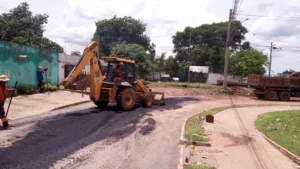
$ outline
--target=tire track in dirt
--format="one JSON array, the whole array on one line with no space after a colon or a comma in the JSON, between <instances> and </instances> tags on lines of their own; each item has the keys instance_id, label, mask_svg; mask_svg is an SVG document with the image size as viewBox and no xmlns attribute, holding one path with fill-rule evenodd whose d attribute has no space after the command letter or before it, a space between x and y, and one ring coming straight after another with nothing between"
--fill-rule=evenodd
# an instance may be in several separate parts
<instances>
[{"instance_id":1,"label":"tire track in dirt","mask_svg":"<svg viewBox=\"0 0 300 169\"><path fill-rule=\"evenodd\" d=\"M233 103L235 102L233 97L231 96L230 95L230 100L233 107L234 113L235 116L239 125L239 126L245 137L243 137L246 143L247 143L246 145L250 150L254 160L258 169L277 169L277 166L275 165L274 164L270 158L267 153L264 154L272 166L273 167L268 167L267 163L259 152L262 148L263 149L265 148L250 140L252 139L252 138L241 117L242 113L239 113L237 108L235 104ZM265 150L264 152L266 152Z\"/></svg>"}]
</instances>

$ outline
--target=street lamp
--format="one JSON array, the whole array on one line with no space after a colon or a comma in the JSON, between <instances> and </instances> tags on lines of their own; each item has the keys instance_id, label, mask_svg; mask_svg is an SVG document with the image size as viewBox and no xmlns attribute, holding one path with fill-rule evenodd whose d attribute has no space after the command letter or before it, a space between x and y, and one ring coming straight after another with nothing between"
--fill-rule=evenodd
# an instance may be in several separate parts
<instances>
[{"instance_id":1,"label":"street lamp","mask_svg":"<svg viewBox=\"0 0 300 169\"><path fill-rule=\"evenodd\" d=\"M248 18L247 18L241 22L241 24L246 21L250 19Z\"/></svg>"}]
</instances>

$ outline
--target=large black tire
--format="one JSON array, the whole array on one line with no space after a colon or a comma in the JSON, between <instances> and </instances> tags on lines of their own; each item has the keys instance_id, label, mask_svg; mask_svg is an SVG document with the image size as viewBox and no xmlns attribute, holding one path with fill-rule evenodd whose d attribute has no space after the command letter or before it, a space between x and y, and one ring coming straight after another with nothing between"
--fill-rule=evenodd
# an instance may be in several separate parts
<instances>
[{"instance_id":1,"label":"large black tire","mask_svg":"<svg viewBox=\"0 0 300 169\"><path fill-rule=\"evenodd\" d=\"M107 107L108 103L109 102L103 101L94 101L94 103L97 107L102 108L103 108Z\"/></svg>"},{"instance_id":2,"label":"large black tire","mask_svg":"<svg viewBox=\"0 0 300 169\"><path fill-rule=\"evenodd\" d=\"M143 107L148 108L152 107L153 101L153 96L149 94L146 93L144 96L143 101Z\"/></svg>"},{"instance_id":3,"label":"large black tire","mask_svg":"<svg viewBox=\"0 0 300 169\"><path fill-rule=\"evenodd\" d=\"M256 94L254 95L258 98L257 99L261 100L265 99L265 98L264 94Z\"/></svg>"},{"instance_id":4,"label":"large black tire","mask_svg":"<svg viewBox=\"0 0 300 169\"><path fill-rule=\"evenodd\" d=\"M277 100L278 96L278 95L277 91L272 90L268 92L267 92L266 96L267 100L273 101Z\"/></svg>"},{"instance_id":5,"label":"large black tire","mask_svg":"<svg viewBox=\"0 0 300 169\"><path fill-rule=\"evenodd\" d=\"M283 91L279 93L279 100L282 101L289 101L291 96L291 93L287 91Z\"/></svg>"},{"instance_id":6,"label":"large black tire","mask_svg":"<svg viewBox=\"0 0 300 169\"><path fill-rule=\"evenodd\" d=\"M136 98L134 90L131 88L124 88L126 89L122 89L122 90L118 95L117 99L117 103L118 107L122 109L124 111L129 111L133 109L134 107L135 101L136 103Z\"/></svg>"}]
</instances>

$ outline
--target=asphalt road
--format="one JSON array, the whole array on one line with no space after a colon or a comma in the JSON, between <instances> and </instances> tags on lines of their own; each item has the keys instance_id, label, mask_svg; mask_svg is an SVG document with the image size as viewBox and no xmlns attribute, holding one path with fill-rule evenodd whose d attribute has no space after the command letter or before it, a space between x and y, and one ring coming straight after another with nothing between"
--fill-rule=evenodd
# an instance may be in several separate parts
<instances>
[{"instance_id":1,"label":"asphalt road","mask_svg":"<svg viewBox=\"0 0 300 169\"><path fill-rule=\"evenodd\" d=\"M0 169L67 169L71 168L90 169L176 169L179 161L179 139L181 126L185 119L199 112L216 107L232 105L233 102L228 98L223 98L211 100L204 100L197 97L174 97L166 99L167 105L162 107L154 106L151 108L138 108L129 112L119 112L115 109L103 110L98 109L91 103L81 105L45 113L41 115L11 121L12 126L10 130L4 130L0 131ZM234 99L234 104L256 104L263 102L247 98ZM262 103L274 103L265 101Z\"/></svg>"},{"instance_id":2,"label":"asphalt road","mask_svg":"<svg viewBox=\"0 0 300 169\"><path fill-rule=\"evenodd\" d=\"M35 117L30 117L10 122L14 126L9 130L0 132L0 169L28 169L37 168L41 169L56 168L86 168L91 169L95 168L104 169L121 168L136 169L140 168L151 169L163 168L164 169L173 169L177 167L178 161L178 142L182 123L185 118L194 113L200 110L198 104L204 102L198 98L186 97L167 98L167 105L162 107L156 106L149 108L138 108L130 112L119 112L115 109L105 110L100 110L91 103L81 105L65 109L54 111Z\"/></svg>"}]
</instances>

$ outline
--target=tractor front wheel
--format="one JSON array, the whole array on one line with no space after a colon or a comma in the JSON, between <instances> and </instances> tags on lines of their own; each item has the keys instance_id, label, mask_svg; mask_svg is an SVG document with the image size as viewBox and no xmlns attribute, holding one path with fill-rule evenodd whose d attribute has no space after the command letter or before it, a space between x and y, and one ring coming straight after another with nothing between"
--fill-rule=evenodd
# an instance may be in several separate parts
<instances>
[{"instance_id":1,"label":"tractor front wheel","mask_svg":"<svg viewBox=\"0 0 300 169\"><path fill-rule=\"evenodd\" d=\"M124 88L126 89L122 89L122 90L118 95L117 101L117 105L124 111L128 111L132 110L136 101L136 98L134 90L131 88Z\"/></svg>"},{"instance_id":2,"label":"tractor front wheel","mask_svg":"<svg viewBox=\"0 0 300 169\"><path fill-rule=\"evenodd\" d=\"M144 95L143 102L143 107L148 108L152 107L153 101L153 96L147 93Z\"/></svg>"}]
</instances>

